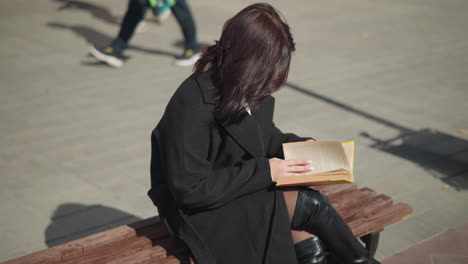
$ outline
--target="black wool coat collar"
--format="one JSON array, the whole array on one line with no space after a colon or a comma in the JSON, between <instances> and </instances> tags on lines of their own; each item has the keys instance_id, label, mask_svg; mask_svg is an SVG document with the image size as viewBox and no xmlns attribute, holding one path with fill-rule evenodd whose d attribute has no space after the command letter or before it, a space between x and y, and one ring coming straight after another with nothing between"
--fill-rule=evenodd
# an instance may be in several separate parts
<instances>
[{"instance_id":1,"label":"black wool coat collar","mask_svg":"<svg viewBox=\"0 0 468 264\"><path fill-rule=\"evenodd\" d=\"M246 112L245 113L243 118L236 122L219 122L236 141L238 144L254 157L260 157L265 156L266 152L265 147L264 137L261 130L262 121L268 120L268 117L272 115L274 100L270 95L266 101L259 109L251 111L251 115ZM212 71L207 71L207 72L200 74L196 79L201 91L203 98L205 104L211 104L216 105L217 103L215 96L217 91L213 83L212 77Z\"/></svg>"}]
</instances>

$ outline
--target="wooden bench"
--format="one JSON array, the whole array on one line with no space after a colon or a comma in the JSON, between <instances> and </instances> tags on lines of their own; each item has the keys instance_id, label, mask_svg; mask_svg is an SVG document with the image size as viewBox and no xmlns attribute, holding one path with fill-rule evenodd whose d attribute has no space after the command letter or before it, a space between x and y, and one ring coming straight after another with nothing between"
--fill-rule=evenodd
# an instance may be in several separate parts
<instances>
[{"instance_id":1,"label":"wooden bench","mask_svg":"<svg viewBox=\"0 0 468 264\"><path fill-rule=\"evenodd\" d=\"M156 216L127 225L101 232L47 249L4 262L4 264L46 263L81 264L87 263L140 264L146 263L165 264L193 263L187 249L172 238ZM391 197L376 192L366 187L358 189L355 184L342 184L338 185L322 186L316 188L329 197L330 201L352 229L353 233L363 241L368 249L374 254L377 248L380 232L387 226L410 216L413 209L408 205L403 203L393 204Z\"/></svg>"}]
</instances>

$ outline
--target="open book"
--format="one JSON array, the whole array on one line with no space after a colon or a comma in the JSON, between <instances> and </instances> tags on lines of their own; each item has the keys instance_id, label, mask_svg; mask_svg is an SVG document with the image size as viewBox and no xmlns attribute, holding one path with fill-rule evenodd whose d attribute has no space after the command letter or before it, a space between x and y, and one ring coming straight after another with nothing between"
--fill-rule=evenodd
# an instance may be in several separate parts
<instances>
[{"instance_id":1,"label":"open book","mask_svg":"<svg viewBox=\"0 0 468 264\"><path fill-rule=\"evenodd\" d=\"M307 159L312 161L311 166L315 168L310 174L298 176L286 177L281 177L277 179L277 186L310 185L323 185L353 182L354 150L354 141L341 143L336 141L305 141L306 142L283 143L283 150L285 159Z\"/></svg>"}]
</instances>

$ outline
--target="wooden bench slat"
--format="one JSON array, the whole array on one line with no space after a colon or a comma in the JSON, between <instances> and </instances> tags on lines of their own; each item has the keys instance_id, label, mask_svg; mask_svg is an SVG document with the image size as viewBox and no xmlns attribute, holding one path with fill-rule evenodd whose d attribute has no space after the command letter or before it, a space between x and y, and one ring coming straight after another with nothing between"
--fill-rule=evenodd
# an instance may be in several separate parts
<instances>
[{"instance_id":1,"label":"wooden bench slat","mask_svg":"<svg viewBox=\"0 0 468 264\"><path fill-rule=\"evenodd\" d=\"M4 263L6 264L27 263L60 263L62 262L80 258L107 250L112 250L116 244L130 244L132 240L137 238L136 230L128 226L122 226L98 233L60 245L24 256ZM160 228L163 229L162 225Z\"/></svg>"},{"instance_id":2,"label":"wooden bench slat","mask_svg":"<svg viewBox=\"0 0 468 264\"><path fill-rule=\"evenodd\" d=\"M143 250L132 255L114 259L106 263L111 264L143 264L150 263L154 264L169 263L180 263L178 258L188 261L189 257L188 253L183 251L176 252L177 258L173 255L167 256L164 248L160 247L156 247L144 250Z\"/></svg>"},{"instance_id":3,"label":"wooden bench slat","mask_svg":"<svg viewBox=\"0 0 468 264\"><path fill-rule=\"evenodd\" d=\"M105 263L115 258L122 257L132 255L138 252L143 250L152 248L152 242L149 238L141 237L131 241L127 244L119 244L99 254L92 254L79 258L74 259L67 261L61 263L65 264L82 264Z\"/></svg>"},{"instance_id":4,"label":"wooden bench slat","mask_svg":"<svg viewBox=\"0 0 468 264\"><path fill-rule=\"evenodd\" d=\"M160 217L156 216L127 225L118 227L37 252L5 262L3 264L17 264L42 263L52 264L56 263L69 264L107 263L118 264L142 264L146 263L163 264L193 263L189 256L188 249L177 244L175 239L170 237L168 232L160 221ZM378 194L370 188L359 188L354 184L340 184L314 187L328 197L338 212L348 224L356 236L361 237L365 235L379 233L384 227L401 220L411 215L413 209L406 204L401 203L394 205L390 197L382 194Z\"/></svg>"},{"instance_id":5,"label":"wooden bench slat","mask_svg":"<svg viewBox=\"0 0 468 264\"><path fill-rule=\"evenodd\" d=\"M134 229L127 226L122 226L115 228L102 232L80 239L74 241L74 243L83 247L84 251L84 256L92 254L96 252L100 252L112 249L114 247L118 244L127 243L137 238L136 232Z\"/></svg>"},{"instance_id":6,"label":"wooden bench slat","mask_svg":"<svg viewBox=\"0 0 468 264\"><path fill-rule=\"evenodd\" d=\"M351 183L347 183L345 184L327 185L312 186L310 187L319 191L324 194L328 195L332 193L336 193L342 190L351 189L355 189L357 188L356 184Z\"/></svg>"},{"instance_id":7,"label":"wooden bench slat","mask_svg":"<svg viewBox=\"0 0 468 264\"><path fill-rule=\"evenodd\" d=\"M356 190L354 191L346 194L342 199L336 200L337 199L331 200L331 202L337 211L353 210L358 207L365 201L371 200L377 196L377 195L374 191L360 190Z\"/></svg>"},{"instance_id":8,"label":"wooden bench slat","mask_svg":"<svg viewBox=\"0 0 468 264\"><path fill-rule=\"evenodd\" d=\"M138 237L142 236L147 237L153 240L156 239L164 239L169 237L170 235L168 231L163 224L152 224L149 226L143 227L139 229L135 230Z\"/></svg>"},{"instance_id":9,"label":"wooden bench slat","mask_svg":"<svg viewBox=\"0 0 468 264\"><path fill-rule=\"evenodd\" d=\"M346 222L350 222L356 219L361 218L374 214L379 211L392 206L393 202L391 198L387 196L383 195L379 195L374 198L374 199L360 205L354 210L349 210L340 214L342 217Z\"/></svg>"},{"instance_id":10,"label":"wooden bench slat","mask_svg":"<svg viewBox=\"0 0 468 264\"><path fill-rule=\"evenodd\" d=\"M403 203L399 203L377 213L368 217L360 218L348 223L354 234L359 237L364 235L376 232L380 230L384 227L397 222L405 218L409 217L412 213L412 208L406 204Z\"/></svg>"},{"instance_id":11,"label":"wooden bench slat","mask_svg":"<svg viewBox=\"0 0 468 264\"><path fill-rule=\"evenodd\" d=\"M132 255L121 258L114 259L108 262L110 264L131 264L136 263L134 264L156 263L160 263L159 259L160 260L161 260L166 257L165 255L165 251L161 251L161 248L155 247L156 248L152 248L138 252Z\"/></svg>"},{"instance_id":12,"label":"wooden bench slat","mask_svg":"<svg viewBox=\"0 0 468 264\"><path fill-rule=\"evenodd\" d=\"M319 186L315 186L312 188L321 192L321 193L325 195L331 200L336 199L336 197L340 197L342 195L347 192L350 192L357 189L357 185L350 183L348 184L327 185Z\"/></svg>"}]
</instances>

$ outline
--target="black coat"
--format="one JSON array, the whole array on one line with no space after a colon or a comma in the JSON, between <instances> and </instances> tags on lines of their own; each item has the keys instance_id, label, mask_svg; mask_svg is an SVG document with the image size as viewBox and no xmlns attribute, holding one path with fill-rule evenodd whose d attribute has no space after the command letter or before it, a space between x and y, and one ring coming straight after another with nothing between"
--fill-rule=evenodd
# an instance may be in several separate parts
<instances>
[{"instance_id":1,"label":"black coat","mask_svg":"<svg viewBox=\"0 0 468 264\"><path fill-rule=\"evenodd\" d=\"M225 123L215 120L214 113L216 103L213 99L214 88L210 71L196 77L192 76L185 80L172 97L161 120L152 133L151 188L148 194L158 208L160 216L169 224L171 231L188 245L197 263L204 264L222 264L297 263L290 232L290 225L285 201L281 191L275 188L271 178L268 157L283 157L281 143L307 140L292 134L284 134L273 124L274 98L270 96L259 110L252 112L252 116L246 113L240 121L235 123Z\"/></svg>"}]
</instances>

